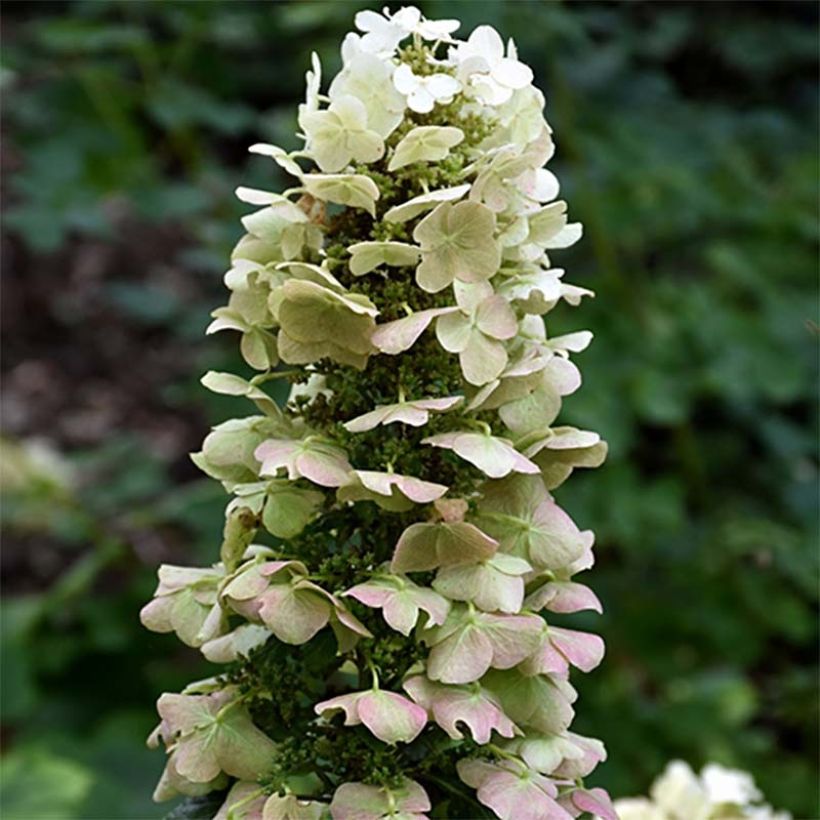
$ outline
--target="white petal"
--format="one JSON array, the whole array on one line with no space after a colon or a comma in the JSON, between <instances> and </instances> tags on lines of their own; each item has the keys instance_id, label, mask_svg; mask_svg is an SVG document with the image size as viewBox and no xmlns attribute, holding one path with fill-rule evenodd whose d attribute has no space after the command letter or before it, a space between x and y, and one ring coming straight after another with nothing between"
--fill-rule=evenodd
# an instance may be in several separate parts
<instances>
[{"instance_id":1,"label":"white petal","mask_svg":"<svg viewBox=\"0 0 820 820\"><path fill-rule=\"evenodd\" d=\"M453 19L445 19L434 21L423 20L417 27L416 30L424 40L449 40L449 36L461 26L460 21Z\"/></svg>"},{"instance_id":2,"label":"white petal","mask_svg":"<svg viewBox=\"0 0 820 820\"><path fill-rule=\"evenodd\" d=\"M486 58L492 65L504 58L504 47L503 42L498 32L490 26L483 25L476 28L471 34L468 40L471 52L480 54Z\"/></svg>"},{"instance_id":3,"label":"white petal","mask_svg":"<svg viewBox=\"0 0 820 820\"><path fill-rule=\"evenodd\" d=\"M354 21L357 28L362 31L368 32L381 29L386 26L387 22L383 16L375 12L368 10L358 12L355 16Z\"/></svg>"},{"instance_id":4,"label":"white petal","mask_svg":"<svg viewBox=\"0 0 820 820\"><path fill-rule=\"evenodd\" d=\"M433 108L435 103L435 99L425 86L419 86L410 93L407 99L408 108L418 113L429 113Z\"/></svg>"},{"instance_id":5,"label":"white petal","mask_svg":"<svg viewBox=\"0 0 820 820\"><path fill-rule=\"evenodd\" d=\"M420 84L419 78L415 77L409 65L401 64L396 69L393 76L393 82L396 89L401 93L406 95L412 93Z\"/></svg>"},{"instance_id":6,"label":"white petal","mask_svg":"<svg viewBox=\"0 0 820 820\"><path fill-rule=\"evenodd\" d=\"M557 178L552 172L545 168L540 168L534 170L527 180L523 189L525 194L531 198L543 203L551 201L558 196L560 189L559 182Z\"/></svg>"},{"instance_id":7,"label":"white petal","mask_svg":"<svg viewBox=\"0 0 820 820\"><path fill-rule=\"evenodd\" d=\"M281 199L281 196L274 193L264 191L240 186L235 191L236 197L241 201L249 204L258 205L268 205Z\"/></svg>"},{"instance_id":8,"label":"white petal","mask_svg":"<svg viewBox=\"0 0 820 820\"><path fill-rule=\"evenodd\" d=\"M471 84L476 94L482 102L488 105L497 106L507 102L512 96L513 90L496 82L490 75L476 75L471 79Z\"/></svg>"},{"instance_id":9,"label":"white petal","mask_svg":"<svg viewBox=\"0 0 820 820\"><path fill-rule=\"evenodd\" d=\"M533 79L533 71L526 65L518 61L507 58L506 57L493 66L492 75L495 80L505 86L514 89L522 89L531 83Z\"/></svg>"},{"instance_id":10,"label":"white petal","mask_svg":"<svg viewBox=\"0 0 820 820\"><path fill-rule=\"evenodd\" d=\"M392 17L391 22L392 24L399 27L409 34L417 28L421 21L421 14L418 8L412 6L400 8Z\"/></svg>"},{"instance_id":11,"label":"white petal","mask_svg":"<svg viewBox=\"0 0 820 820\"><path fill-rule=\"evenodd\" d=\"M425 85L428 91L437 99L451 98L460 91L461 85L455 78L444 74L435 74L426 79Z\"/></svg>"}]
</instances>

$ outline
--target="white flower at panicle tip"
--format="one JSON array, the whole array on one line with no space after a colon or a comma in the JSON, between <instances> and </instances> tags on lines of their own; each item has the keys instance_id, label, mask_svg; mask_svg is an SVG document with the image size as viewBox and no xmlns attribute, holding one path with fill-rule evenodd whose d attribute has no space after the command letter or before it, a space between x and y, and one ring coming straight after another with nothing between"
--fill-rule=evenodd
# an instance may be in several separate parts
<instances>
[{"instance_id":1,"label":"white flower at panicle tip","mask_svg":"<svg viewBox=\"0 0 820 820\"><path fill-rule=\"evenodd\" d=\"M427 76L421 76L414 74L410 66L401 63L396 70L393 77L394 86L399 92L407 97L407 104L410 109L418 113L429 113L436 104L452 102L454 97L461 89L461 83L450 75L437 73Z\"/></svg>"},{"instance_id":2,"label":"white flower at panicle tip","mask_svg":"<svg viewBox=\"0 0 820 820\"><path fill-rule=\"evenodd\" d=\"M333 101L343 95L352 95L363 103L367 111L367 126L383 138L387 137L401 121L404 115L405 103L404 97L394 86L392 79L394 71L393 63L361 49L358 35L350 33L342 45L343 70L331 81L328 93L329 99Z\"/></svg>"},{"instance_id":3,"label":"white flower at panicle tip","mask_svg":"<svg viewBox=\"0 0 820 820\"><path fill-rule=\"evenodd\" d=\"M418 8L411 6L401 8L392 16L388 7L384 7L382 14L367 10L357 13L355 17L355 26L364 33L360 40L362 50L377 54L392 54L400 42L410 35L415 34L426 40L453 42L449 36L461 25L457 20L430 21L423 18Z\"/></svg>"},{"instance_id":4,"label":"white flower at panicle tip","mask_svg":"<svg viewBox=\"0 0 820 820\"><path fill-rule=\"evenodd\" d=\"M449 58L458 64L457 76L466 86L470 87L481 102L490 105L500 105L510 100L514 91L527 87L533 80L532 70L517 59L517 52L511 39L508 43L506 57L503 42L500 36L492 27L484 25L476 28L471 34L468 40L450 49Z\"/></svg>"}]
</instances>

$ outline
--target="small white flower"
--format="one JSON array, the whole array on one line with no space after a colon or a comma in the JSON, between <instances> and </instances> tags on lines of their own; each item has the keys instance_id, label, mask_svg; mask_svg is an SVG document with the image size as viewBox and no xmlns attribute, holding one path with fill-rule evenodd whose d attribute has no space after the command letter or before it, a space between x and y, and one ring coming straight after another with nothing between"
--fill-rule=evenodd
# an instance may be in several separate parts
<instances>
[{"instance_id":1,"label":"small white flower","mask_svg":"<svg viewBox=\"0 0 820 820\"><path fill-rule=\"evenodd\" d=\"M364 33L360 42L362 50L370 53L382 55L391 55L401 41L413 33L426 40L453 42L450 36L459 26L459 21L450 19L437 21L430 21L423 18L418 8L411 6L401 8L392 16L388 7L384 8L382 14L367 10L356 13L355 26Z\"/></svg>"},{"instance_id":2,"label":"small white flower","mask_svg":"<svg viewBox=\"0 0 820 820\"><path fill-rule=\"evenodd\" d=\"M361 46L364 51L376 54L392 54L400 42L410 35L419 24L421 20L421 13L416 7L403 7L391 16L389 9L385 7L382 14L367 10L357 13L355 17L355 26L364 33L361 39Z\"/></svg>"},{"instance_id":3,"label":"small white flower","mask_svg":"<svg viewBox=\"0 0 820 820\"><path fill-rule=\"evenodd\" d=\"M418 113L429 113L437 103L449 103L461 89L461 85L458 80L446 74L435 74L427 76L419 76L414 74L408 65L402 64L396 70L393 77L393 81L396 89L407 97L407 104L410 109Z\"/></svg>"},{"instance_id":4,"label":"small white flower","mask_svg":"<svg viewBox=\"0 0 820 820\"><path fill-rule=\"evenodd\" d=\"M404 97L395 88L392 79L394 68L392 62L383 60L358 48L354 41L346 39L343 48L344 69L333 79L328 92L331 102L342 95L352 95L361 101L367 110L368 120L368 128L379 134L382 138L386 138L402 120L405 107ZM358 37L354 33L348 37Z\"/></svg>"},{"instance_id":5,"label":"small white flower","mask_svg":"<svg viewBox=\"0 0 820 820\"><path fill-rule=\"evenodd\" d=\"M507 49L507 57L504 53L504 46L500 36L492 27L484 25L476 28L467 41L450 50L450 58L458 63L458 78L470 85L479 99L487 105L500 105L508 101L516 90L524 88L532 82L533 74L530 68L518 60L514 44L510 39Z\"/></svg>"},{"instance_id":6,"label":"small white flower","mask_svg":"<svg viewBox=\"0 0 820 820\"><path fill-rule=\"evenodd\" d=\"M460 21L453 19L448 19L433 21L422 18L413 31L426 40L433 41L454 42L450 35L460 27Z\"/></svg>"},{"instance_id":7,"label":"small white flower","mask_svg":"<svg viewBox=\"0 0 820 820\"><path fill-rule=\"evenodd\" d=\"M714 763L710 763L701 770L701 780L712 803L728 803L744 806L748 803L761 799L762 795L755 785L751 775L740 770L730 769Z\"/></svg>"}]
</instances>

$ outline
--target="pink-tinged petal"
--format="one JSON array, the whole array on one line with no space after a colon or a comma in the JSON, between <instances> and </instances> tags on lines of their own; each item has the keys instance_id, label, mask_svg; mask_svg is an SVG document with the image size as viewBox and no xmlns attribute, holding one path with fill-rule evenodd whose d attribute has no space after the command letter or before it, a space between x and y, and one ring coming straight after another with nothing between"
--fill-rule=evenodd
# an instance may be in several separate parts
<instances>
[{"instance_id":1,"label":"pink-tinged petal","mask_svg":"<svg viewBox=\"0 0 820 820\"><path fill-rule=\"evenodd\" d=\"M425 571L435 568L438 564L437 536L429 529L436 527L436 524L418 523L410 526L403 532L396 546L391 563L391 571L396 572Z\"/></svg>"},{"instance_id":2,"label":"pink-tinged petal","mask_svg":"<svg viewBox=\"0 0 820 820\"><path fill-rule=\"evenodd\" d=\"M570 361L559 356L555 356L549 362L544 370L544 376L559 394L562 396L570 395L579 389L581 385L581 377L580 372L577 367Z\"/></svg>"},{"instance_id":3,"label":"pink-tinged petal","mask_svg":"<svg viewBox=\"0 0 820 820\"><path fill-rule=\"evenodd\" d=\"M543 623L542 619L533 615L496 615L482 613L478 617L483 633L488 637L493 649L492 666L497 669L509 669L521 662L533 652L538 645Z\"/></svg>"},{"instance_id":4,"label":"pink-tinged petal","mask_svg":"<svg viewBox=\"0 0 820 820\"><path fill-rule=\"evenodd\" d=\"M604 642L599 635L555 627L550 627L549 632L551 641L573 665L582 671L589 672L601 663L605 650Z\"/></svg>"},{"instance_id":5,"label":"pink-tinged petal","mask_svg":"<svg viewBox=\"0 0 820 820\"><path fill-rule=\"evenodd\" d=\"M431 679L454 684L467 683L477 680L489 669L493 658L493 646L489 638L475 625L466 625L433 647L428 658L428 674Z\"/></svg>"},{"instance_id":6,"label":"pink-tinged petal","mask_svg":"<svg viewBox=\"0 0 820 820\"><path fill-rule=\"evenodd\" d=\"M476 325L480 331L486 335L498 340L512 339L518 331L518 323L514 312L504 297L499 295L494 295L482 302L477 308L475 317Z\"/></svg>"},{"instance_id":7,"label":"pink-tinged petal","mask_svg":"<svg viewBox=\"0 0 820 820\"><path fill-rule=\"evenodd\" d=\"M498 706L485 697L478 699L464 692L461 696L443 700L435 704L434 715L436 722L452 738L462 737L456 725L463 723L468 727L475 741L480 744L489 743L494 730L504 737L513 737L516 730L515 724L508 718Z\"/></svg>"},{"instance_id":8,"label":"pink-tinged petal","mask_svg":"<svg viewBox=\"0 0 820 820\"><path fill-rule=\"evenodd\" d=\"M337 447L316 440L295 441L280 439L269 439L256 448L254 455L262 464L259 475L275 476L282 467L286 468L289 480L304 477L322 486L337 487L346 482L351 468L344 451Z\"/></svg>"},{"instance_id":9,"label":"pink-tinged petal","mask_svg":"<svg viewBox=\"0 0 820 820\"><path fill-rule=\"evenodd\" d=\"M354 418L342 425L350 432L357 433L369 431L384 423L390 411L391 406L380 406L369 412Z\"/></svg>"},{"instance_id":10,"label":"pink-tinged petal","mask_svg":"<svg viewBox=\"0 0 820 820\"><path fill-rule=\"evenodd\" d=\"M566 569L568 575L573 575L585 570L589 569L595 564L595 557L592 549L594 545L595 537L592 531L587 530L579 533L579 537L581 542L581 553L578 558L568 565Z\"/></svg>"},{"instance_id":11,"label":"pink-tinged petal","mask_svg":"<svg viewBox=\"0 0 820 820\"><path fill-rule=\"evenodd\" d=\"M412 403L408 403L404 405L396 405L395 408L390 410L383 423L385 424L396 423L406 424L413 427L420 427L425 425L429 419L429 412L416 406Z\"/></svg>"},{"instance_id":12,"label":"pink-tinged petal","mask_svg":"<svg viewBox=\"0 0 820 820\"><path fill-rule=\"evenodd\" d=\"M373 637L372 633L348 611L338 604L331 614L330 625L338 642L338 650L340 654L351 651L356 645L360 637Z\"/></svg>"},{"instance_id":13,"label":"pink-tinged petal","mask_svg":"<svg viewBox=\"0 0 820 820\"><path fill-rule=\"evenodd\" d=\"M238 782L231 788L222 806L212 820L264 820L262 812L267 796L262 788L256 783ZM235 811L230 811L239 804L242 806Z\"/></svg>"},{"instance_id":14,"label":"pink-tinged petal","mask_svg":"<svg viewBox=\"0 0 820 820\"><path fill-rule=\"evenodd\" d=\"M337 496L340 501L373 500L383 508L394 511L408 511L414 503L426 504L443 496L449 490L446 486L424 481L413 477L373 471L355 470L350 475L348 482L338 490Z\"/></svg>"},{"instance_id":15,"label":"pink-tinged petal","mask_svg":"<svg viewBox=\"0 0 820 820\"><path fill-rule=\"evenodd\" d=\"M561 795L559 802L569 809L573 817L586 812L601 820L619 820L618 815L607 792L599 787L591 789L575 789Z\"/></svg>"},{"instance_id":16,"label":"pink-tinged petal","mask_svg":"<svg viewBox=\"0 0 820 820\"><path fill-rule=\"evenodd\" d=\"M419 609L411 595L404 591L400 592L397 591L387 599L383 607L383 616L388 625L393 629L408 637L418 621Z\"/></svg>"},{"instance_id":17,"label":"pink-tinged petal","mask_svg":"<svg viewBox=\"0 0 820 820\"><path fill-rule=\"evenodd\" d=\"M495 766L488 761L476 759L465 759L457 762L457 769L460 779L467 785L475 789L479 788L486 780L494 775L497 770Z\"/></svg>"},{"instance_id":18,"label":"pink-tinged petal","mask_svg":"<svg viewBox=\"0 0 820 820\"><path fill-rule=\"evenodd\" d=\"M401 791L393 792L394 798L396 798L397 806L404 812L410 812L419 813L428 811L432 808L428 795L422 786L414 781L410 780L405 780Z\"/></svg>"},{"instance_id":19,"label":"pink-tinged petal","mask_svg":"<svg viewBox=\"0 0 820 820\"><path fill-rule=\"evenodd\" d=\"M242 601L254 598L266 590L270 584L270 579L261 573L261 565L252 565L246 569L241 570L226 586L223 590L222 595L235 601Z\"/></svg>"},{"instance_id":20,"label":"pink-tinged petal","mask_svg":"<svg viewBox=\"0 0 820 820\"><path fill-rule=\"evenodd\" d=\"M466 784L476 788L479 801L493 810L501 820L571 820L572 815L567 813L553 798L557 790L549 780L512 761L507 761L505 766L474 760L462 760L457 763L458 774Z\"/></svg>"},{"instance_id":21,"label":"pink-tinged petal","mask_svg":"<svg viewBox=\"0 0 820 820\"><path fill-rule=\"evenodd\" d=\"M506 440L480 433L462 432L440 434L423 439L422 443L451 450L484 472L490 478L501 478L514 471L534 475L539 472L539 468L520 453Z\"/></svg>"},{"instance_id":22,"label":"pink-tinged petal","mask_svg":"<svg viewBox=\"0 0 820 820\"><path fill-rule=\"evenodd\" d=\"M440 685L429 680L425 675L416 675L416 676L406 679L402 685L403 689L408 692L415 702L431 712L439 690L445 690L451 688Z\"/></svg>"},{"instance_id":23,"label":"pink-tinged petal","mask_svg":"<svg viewBox=\"0 0 820 820\"><path fill-rule=\"evenodd\" d=\"M570 427L557 427L552 430L553 434L546 445L550 449L570 449L587 448L592 447L601 441L600 437L596 432L581 430Z\"/></svg>"},{"instance_id":24,"label":"pink-tinged petal","mask_svg":"<svg viewBox=\"0 0 820 820\"><path fill-rule=\"evenodd\" d=\"M413 524L404 531L397 544L391 564L392 572L426 571L441 566L480 561L495 555L498 543L473 525L465 522L452 523L421 523Z\"/></svg>"},{"instance_id":25,"label":"pink-tinged petal","mask_svg":"<svg viewBox=\"0 0 820 820\"><path fill-rule=\"evenodd\" d=\"M535 652L521 664L520 670L526 675L553 674L560 676L566 676L569 669L569 664L567 659L550 640L549 631L545 630L540 644Z\"/></svg>"},{"instance_id":26,"label":"pink-tinged petal","mask_svg":"<svg viewBox=\"0 0 820 820\"><path fill-rule=\"evenodd\" d=\"M481 304L494 295L493 287L487 281L477 281L470 283L456 280L453 284L453 290L456 302L461 309L463 313L473 316Z\"/></svg>"},{"instance_id":27,"label":"pink-tinged petal","mask_svg":"<svg viewBox=\"0 0 820 820\"><path fill-rule=\"evenodd\" d=\"M151 631L159 633L166 633L174 631L170 619L170 615L174 605L174 601L172 596L164 596L166 597L157 598L146 604L140 611L139 616L142 624Z\"/></svg>"},{"instance_id":28,"label":"pink-tinged petal","mask_svg":"<svg viewBox=\"0 0 820 820\"><path fill-rule=\"evenodd\" d=\"M382 690L376 690L364 694L358 702L358 713L362 722L374 735L385 743L410 742L417 737L427 723L426 710L399 694Z\"/></svg>"},{"instance_id":29,"label":"pink-tinged petal","mask_svg":"<svg viewBox=\"0 0 820 820\"><path fill-rule=\"evenodd\" d=\"M501 820L564 820L572 817L557 802L534 784L513 773L503 772L485 781L477 792L478 799L493 810Z\"/></svg>"},{"instance_id":30,"label":"pink-tinged petal","mask_svg":"<svg viewBox=\"0 0 820 820\"><path fill-rule=\"evenodd\" d=\"M259 573L270 580L272 579L285 568L291 568L295 573L305 575L308 573L306 566L300 561L286 560L279 560L275 561L267 561L259 566Z\"/></svg>"},{"instance_id":31,"label":"pink-tinged petal","mask_svg":"<svg viewBox=\"0 0 820 820\"><path fill-rule=\"evenodd\" d=\"M529 560L535 567L554 570L564 568L582 556L587 548L587 540L569 516L556 504L551 499L539 504L533 517L531 535L529 539Z\"/></svg>"},{"instance_id":32,"label":"pink-tinged petal","mask_svg":"<svg viewBox=\"0 0 820 820\"><path fill-rule=\"evenodd\" d=\"M345 715L345 720L344 725L349 726L359 725L362 721L358 709L359 703L364 693L356 692L328 699L319 703L314 706L314 712L318 715L323 716L327 713L332 713L336 711L342 711Z\"/></svg>"},{"instance_id":33,"label":"pink-tinged petal","mask_svg":"<svg viewBox=\"0 0 820 820\"><path fill-rule=\"evenodd\" d=\"M208 581L221 579L221 574L212 568L197 568L163 564L158 571L159 583L155 592L155 596L165 596L189 586Z\"/></svg>"},{"instance_id":34,"label":"pink-tinged petal","mask_svg":"<svg viewBox=\"0 0 820 820\"><path fill-rule=\"evenodd\" d=\"M421 587L404 578L387 576L356 586L344 594L355 598L366 605L375 608L382 608L385 620L392 628L406 635L410 633L417 623L420 608L428 614L431 624L436 625L442 624L449 613L450 603L432 590Z\"/></svg>"},{"instance_id":35,"label":"pink-tinged petal","mask_svg":"<svg viewBox=\"0 0 820 820\"><path fill-rule=\"evenodd\" d=\"M434 502L435 511L441 518L444 523L451 523L463 522L464 518L468 511L469 505L465 499L442 499Z\"/></svg>"},{"instance_id":36,"label":"pink-tinged petal","mask_svg":"<svg viewBox=\"0 0 820 820\"><path fill-rule=\"evenodd\" d=\"M335 619L348 630L362 637L373 638L372 634L364 625L337 600L333 612Z\"/></svg>"},{"instance_id":37,"label":"pink-tinged petal","mask_svg":"<svg viewBox=\"0 0 820 820\"><path fill-rule=\"evenodd\" d=\"M467 347L459 355L460 366L465 379L471 385L480 386L492 381L502 373L508 361L507 351L503 344L484 335L476 330L471 333L470 341Z\"/></svg>"},{"instance_id":38,"label":"pink-tinged petal","mask_svg":"<svg viewBox=\"0 0 820 820\"><path fill-rule=\"evenodd\" d=\"M430 503L445 494L448 488L444 485L423 481L415 477L369 471L357 471L356 474L366 488L378 494L387 496L391 495L394 487L398 489L402 494L415 503Z\"/></svg>"},{"instance_id":39,"label":"pink-tinged petal","mask_svg":"<svg viewBox=\"0 0 820 820\"><path fill-rule=\"evenodd\" d=\"M460 395L440 398L424 399L411 402L414 406L424 409L437 412L444 412L463 402L464 397Z\"/></svg>"},{"instance_id":40,"label":"pink-tinged petal","mask_svg":"<svg viewBox=\"0 0 820 820\"><path fill-rule=\"evenodd\" d=\"M352 468L342 452L331 453L329 450L321 453L308 452L298 455L295 462L300 475L317 484L324 487L339 487L346 483Z\"/></svg>"},{"instance_id":41,"label":"pink-tinged petal","mask_svg":"<svg viewBox=\"0 0 820 820\"><path fill-rule=\"evenodd\" d=\"M345 783L338 787L335 792L330 807L331 817L335 820L380 820L389 809L389 801L383 789L361 783Z\"/></svg>"},{"instance_id":42,"label":"pink-tinged petal","mask_svg":"<svg viewBox=\"0 0 820 820\"><path fill-rule=\"evenodd\" d=\"M300 442L281 439L272 439L264 442L258 446L254 452L254 457L261 462L260 475L275 476L280 468L287 467L288 471L288 477L292 479L299 477L293 473L293 469L290 464L294 456L298 451Z\"/></svg>"},{"instance_id":43,"label":"pink-tinged petal","mask_svg":"<svg viewBox=\"0 0 820 820\"><path fill-rule=\"evenodd\" d=\"M429 811L431 805L425 790L416 782L406 779L400 787L390 790L360 783L346 783L337 788L330 806L332 820L381 820L398 812L402 820L423 820L422 812Z\"/></svg>"},{"instance_id":44,"label":"pink-tinged petal","mask_svg":"<svg viewBox=\"0 0 820 820\"><path fill-rule=\"evenodd\" d=\"M198 732L190 735L183 744L179 745L174 751L175 767L178 773L185 779L197 783L204 783L213 780L220 774L221 770L218 762L213 754L208 754L207 744L209 740L204 732Z\"/></svg>"},{"instance_id":45,"label":"pink-tinged petal","mask_svg":"<svg viewBox=\"0 0 820 820\"><path fill-rule=\"evenodd\" d=\"M575 780L579 778L587 777L599 764L607 759L607 753L604 745L600 740L583 736L572 732L567 732L567 739L574 745L575 753L571 755L565 755L564 759L558 767L553 770L552 774L563 779Z\"/></svg>"},{"instance_id":46,"label":"pink-tinged petal","mask_svg":"<svg viewBox=\"0 0 820 820\"><path fill-rule=\"evenodd\" d=\"M315 592L307 589L299 589L287 584L275 584L259 597L260 602L259 616L262 621L274 634L279 640L292 645L304 644L317 634L329 621L331 610L330 604Z\"/></svg>"},{"instance_id":47,"label":"pink-tinged petal","mask_svg":"<svg viewBox=\"0 0 820 820\"><path fill-rule=\"evenodd\" d=\"M445 621L449 613L451 606L450 602L436 592L430 589L419 587L414 592L414 597L417 604L420 609L427 613L429 617L429 624L426 626L435 625L442 625Z\"/></svg>"},{"instance_id":48,"label":"pink-tinged petal","mask_svg":"<svg viewBox=\"0 0 820 820\"><path fill-rule=\"evenodd\" d=\"M438 399L425 399L390 405L379 406L372 411L355 418L343 425L350 432L363 432L373 429L379 425L385 425L393 423L402 423L417 427L423 426L429 419L430 412L444 412L462 401L463 396L457 396Z\"/></svg>"},{"instance_id":49,"label":"pink-tinged petal","mask_svg":"<svg viewBox=\"0 0 820 820\"><path fill-rule=\"evenodd\" d=\"M223 690L213 694L199 695L187 695L172 693L163 693L157 701L157 710L162 720L159 728L161 736L166 743L170 742L176 734L186 735L197 729L208 725L220 709L234 698L235 694L227 690Z\"/></svg>"},{"instance_id":50,"label":"pink-tinged petal","mask_svg":"<svg viewBox=\"0 0 820 820\"><path fill-rule=\"evenodd\" d=\"M396 355L409 349L416 341L433 320L437 317L459 311L455 306L450 308L436 308L419 311L405 318L377 326L371 337L372 344L383 353L390 355Z\"/></svg>"},{"instance_id":51,"label":"pink-tinged petal","mask_svg":"<svg viewBox=\"0 0 820 820\"><path fill-rule=\"evenodd\" d=\"M488 693L475 684L468 688L439 685L421 675L405 681L404 687L417 703L431 711L436 722L452 739L462 739L463 735L457 724L463 724L467 726L476 742L483 744L489 743L493 729L506 738L514 737L516 726L510 721Z\"/></svg>"},{"instance_id":52,"label":"pink-tinged petal","mask_svg":"<svg viewBox=\"0 0 820 820\"><path fill-rule=\"evenodd\" d=\"M395 592L395 590L387 587L366 583L354 586L343 594L354 598L360 602L372 608L379 608L383 607L385 603Z\"/></svg>"},{"instance_id":53,"label":"pink-tinged petal","mask_svg":"<svg viewBox=\"0 0 820 820\"><path fill-rule=\"evenodd\" d=\"M508 717L524 729L530 728L544 734L559 734L565 731L573 720L574 712L571 703L576 699L577 695L569 683L556 676L540 675L528 676L519 668L502 671L491 670L482 681L482 685L496 696Z\"/></svg>"},{"instance_id":54,"label":"pink-tinged petal","mask_svg":"<svg viewBox=\"0 0 820 820\"><path fill-rule=\"evenodd\" d=\"M470 565L458 565L451 567L444 567L439 570L433 584L434 589L452 600L471 601L482 610L492 612L499 610L503 612L516 613L520 611L524 593L524 582L522 576L532 569L526 562L511 556L503 556L503 562L515 562L514 572L503 572L496 563L497 556L489 561Z\"/></svg>"},{"instance_id":55,"label":"pink-tinged petal","mask_svg":"<svg viewBox=\"0 0 820 820\"><path fill-rule=\"evenodd\" d=\"M585 610L593 610L601 613L603 609L600 601L592 590L580 583L552 581L543 585L526 598L525 603L526 608L535 611L545 608L553 612L564 614L569 614Z\"/></svg>"}]
</instances>

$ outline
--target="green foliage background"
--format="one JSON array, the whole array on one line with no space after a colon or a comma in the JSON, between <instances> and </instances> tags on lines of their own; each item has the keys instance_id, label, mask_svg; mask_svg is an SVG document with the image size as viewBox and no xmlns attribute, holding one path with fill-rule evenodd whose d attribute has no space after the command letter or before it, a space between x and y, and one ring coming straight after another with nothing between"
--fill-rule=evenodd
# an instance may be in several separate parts
<instances>
[{"instance_id":1,"label":"green foliage background","mask_svg":"<svg viewBox=\"0 0 820 820\"><path fill-rule=\"evenodd\" d=\"M581 524L598 530L598 565L589 578L607 607L604 617L583 623L604 633L609 654L602 668L583 680L577 729L604 738L611 755L597 779L617 796L642 792L670 757L749 768L773 803L803 818L817 818L817 424L817 6L812 3L572 2L420 2L429 17L459 16L463 32L484 21L515 37L546 95L558 146L557 170L573 215L587 226L585 241L561 257L574 282L598 291L581 313L561 312L552 332L590 326L598 339L580 360L586 387L566 403L565 422L602 431L612 446L605 468L573 479L559 497ZM160 561L200 563L216 559L224 502L217 484L201 479L186 457L212 423L244 409L206 393L196 382L202 371L231 367L235 340L202 338L209 310L222 301L221 274L240 228L234 186L278 187L271 164L244 152L257 139L294 147L295 111L311 49L318 50L329 73L338 68L338 43L359 2L116 2L8 2L3 9L3 456L3 725L5 742L0 797L5 819L160 817L149 796L163 760L142 747L158 692L181 686L201 671L196 655L170 638L144 632L136 619ZM64 463L39 467L19 441L45 437Z\"/></svg>"}]
</instances>

